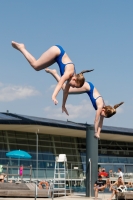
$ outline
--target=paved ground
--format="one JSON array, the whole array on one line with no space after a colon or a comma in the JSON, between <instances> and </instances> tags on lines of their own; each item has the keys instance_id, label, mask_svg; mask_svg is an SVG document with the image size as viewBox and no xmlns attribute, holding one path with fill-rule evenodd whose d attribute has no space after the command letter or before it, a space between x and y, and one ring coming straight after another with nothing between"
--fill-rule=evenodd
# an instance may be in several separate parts
<instances>
[{"instance_id":1,"label":"paved ground","mask_svg":"<svg viewBox=\"0 0 133 200\"><path fill-rule=\"evenodd\" d=\"M95 198L93 197L89 198L91 197L85 197L87 196L80 194L82 195L78 194L72 194L72 195L64 197L57 197L53 199L58 200L66 200L64 199L69 200L78 200L76 199L81 200L86 200L84 199L88 200L86 199L91 200L95 200ZM14 198L2 197L4 198L0 197L0 200L15 200L13 199L18 200L35 200L35 198ZM108 200L110 196L110 194L99 194L99 198L98 196L97 200ZM44 200L44 198L36 198L36 200ZM49 198L47 199L51 199L53 198Z\"/></svg>"}]
</instances>

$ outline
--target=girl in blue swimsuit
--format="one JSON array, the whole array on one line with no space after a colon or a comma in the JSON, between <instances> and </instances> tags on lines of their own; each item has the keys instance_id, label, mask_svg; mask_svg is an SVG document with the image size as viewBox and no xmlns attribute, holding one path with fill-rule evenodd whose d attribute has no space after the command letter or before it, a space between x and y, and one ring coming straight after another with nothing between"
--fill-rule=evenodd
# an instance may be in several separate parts
<instances>
[{"instance_id":1,"label":"girl in blue swimsuit","mask_svg":"<svg viewBox=\"0 0 133 200\"><path fill-rule=\"evenodd\" d=\"M32 67L37 71L44 69L50 66L56 62L59 66L61 77L54 91L52 97L52 101L53 99L55 106L58 102L56 98L56 97L65 82L66 81L67 81L63 94L63 100L62 109L63 113L65 110L66 114L68 114L67 109L66 111L65 104L67 99L68 93L70 86L74 88L74 87L79 88L84 84L85 80L83 73L93 71L91 70L85 70L78 74L75 73L75 69L74 64L70 59L64 50L60 45L57 45L53 46L43 53L39 59L37 60L28 52L23 44L12 41L12 46L16 49L20 51L25 57Z\"/></svg>"},{"instance_id":2,"label":"girl in blue swimsuit","mask_svg":"<svg viewBox=\"0 0 133 200\"><path fill-rule=\"evenodd\" d=\"M97 138L100 138L100 134L102 127L104 118L109 118L115 114L116 114L116 110L119 106L123 104L124 102L117 104L113 107L109 106L106 106L102 97L100 94L91 82L85 82L83 86L79 88L74 88L70 87L69 92L69 94L78 94L87 93L91 101L93 106L96 111L96 113L94 123L95 135L93 135ZM58 75L56 70L48 69L48 67L45 71L53 75L54 78L58 81L60 81L60 76ZM65 83L62 88L64 91L65 85Z\"/></svg>"}]
</instances>

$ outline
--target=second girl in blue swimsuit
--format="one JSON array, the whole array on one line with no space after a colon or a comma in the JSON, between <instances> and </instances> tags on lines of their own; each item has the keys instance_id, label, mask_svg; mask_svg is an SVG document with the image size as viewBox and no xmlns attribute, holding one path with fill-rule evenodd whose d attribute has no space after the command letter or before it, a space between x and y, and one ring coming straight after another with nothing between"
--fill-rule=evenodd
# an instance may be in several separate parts
<instances>
[{"instance_id":1,"label":"second girl in blue swimsuit","mask_svg":"<svg viewBox=\"0 0 133 200\"><path fill-rule=\"evenodd\" d=\"M78 94L87 93L89 96L93 106L96 111L95 119L94 121L95 135L93 135L97 138L100 138L100 134L102 127L104 118L108 118L116 114L116 110L119 106L123 104L124 102L117 104L113 107L109 106L106 106L102 97L100 94L91 82L85 82L83 86L79 88L74 88L70 87L69 92L69 94ZM56 70L47 68L44 70L49 73L58 81L60 81L60 76L58 75ZM62 88L64 91L65 85L65 83Z\"/></svg>"},{"instance_id":2,"label":"second girl in blue swimsuit","mask_svg":"<svg viewBox=\"0 0 133 200\"><path fill-rule=\"evenodd\" d=\"M20 51L25 57L32 67L37 71L44 69L50 66L56 62L58 63L61 75L60 81L58 83L53 93L52 98L52 99L56 105L58 102L56 98L57 95L61 89L66 80L67 81L63 94L62 112L66 112L66 114L68 114L67 109L66 111L65 105L68 95L68 93L70 86L74 88L74 87L79 88L84 84L85 80L83 73L93 71L91 70L85 70L78 74L75 73L75 68L73 63L68 56L64 50L60 45L57 45L53 46L43 53L39 59L37 60L28 52L23 44L12 41L12 46L16 49Z\"/></svg>"}]
</instances>

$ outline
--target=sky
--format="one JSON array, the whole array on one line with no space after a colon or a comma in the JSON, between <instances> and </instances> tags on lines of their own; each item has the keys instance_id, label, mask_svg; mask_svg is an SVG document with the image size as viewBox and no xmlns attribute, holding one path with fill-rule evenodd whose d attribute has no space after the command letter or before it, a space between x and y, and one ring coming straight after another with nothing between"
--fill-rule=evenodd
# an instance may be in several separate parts
<instances>
[{"instance_id":1,"label":"sky","mask_svg":"<svg viewBox=\"0 0 133 200\"><path fill-rule=\"evenodd\" d=\"M55 106L51 99L52 94L57 83L54 78L43 70L39 71L35 71L20 52L11 47L12 40L25 44L28 51L37 59L50 47L56 44L61 45L74 63L76 68L77 73L85 69L94 69L93 72L85 74L86 81L92 82L103 97L106 104L112 106L124 100L124 104L117 110L117 114L110 118L104 120L104 125L129 128L133 128L133 76L133 1L131 0L79 0L63 0L37 0L9 1L1 0L0 3L0 67L1 71L0 76L0 112L7 112L7 110L11 113L61 120L67 120L80 123L86 123L93 124L95 115L95 111L87 94L73 95L69 95L66 106L69 116L62 112L62 90L57 97L59 103ZM59 71L57 62L49 68Z\"/></svg>"}]
</instances>

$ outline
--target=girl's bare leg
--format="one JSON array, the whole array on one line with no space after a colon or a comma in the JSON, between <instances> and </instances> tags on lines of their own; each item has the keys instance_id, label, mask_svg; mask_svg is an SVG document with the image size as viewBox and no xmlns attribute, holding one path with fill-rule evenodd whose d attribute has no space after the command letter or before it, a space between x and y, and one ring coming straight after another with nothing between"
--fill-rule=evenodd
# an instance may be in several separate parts
<instances>
[{"instance_id":1,"label":"girl's bare leg","mask_svg":"<svg viewBox=\"0 0 133 200\"><path fill-rule=\"evenodd\" d=\"M61 77L60 77L55 69L45 68L45 70L46 72L51 74L56 80L58 82L59 82ZM64 90L66 85L67 84L63 84L62 89Z\"/></svg>"},{"instance_id":2,"label":"girl's bare leg","mask_svg":"<svg viewBox=\"0 0 133 200\"><path fill-rule=\"evenodd\" d=\"M59 82L61 77L60 77L55 69L45 68L45 70L46 72L51 74L56 80L58 82Z\"/></svg>"},{"instance_id":3,"label":"girl's bare leg","mask_svg":"<svg viewBox=\"0 0 133 200\"><path fill-rule=\"evenodd\" d=\"M112 199L115 194L115 191L113 190L112 194L109 200L113 200Z\"/></svg>"},{"instance_id":4,"label":"girl's bare leg","mask_svg":"<svg viewBox=\"0 0 133 200\"><path fill-rule=\"evenodd\" d=\"M60 50L57 48L59 47L53 46L47 50L47 51L43 53L39 59L37 60L27 51L24 45L24 44L19 43L12 41L12 46L16 49L20 51L25 57L32 67L37 71L41 70L48 67L53 64L55 63L55 58L60 54Z\"/></svg>"}]
</instances>

